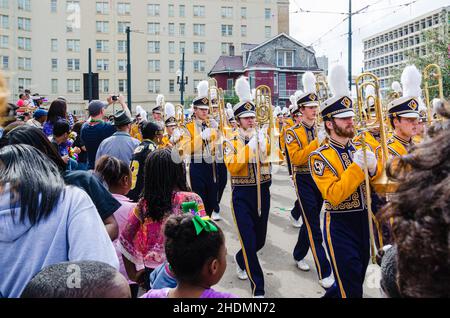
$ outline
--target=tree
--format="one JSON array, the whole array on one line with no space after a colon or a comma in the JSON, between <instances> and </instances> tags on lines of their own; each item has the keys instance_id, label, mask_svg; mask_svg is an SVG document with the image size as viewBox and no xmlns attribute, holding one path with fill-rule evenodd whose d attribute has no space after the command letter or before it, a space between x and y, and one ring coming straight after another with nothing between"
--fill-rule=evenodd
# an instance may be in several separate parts
<instances>
[{"instance_id":1,"label":"tree","mask_svg":"<svg viewBox=\"0 0 450 318\"><path fill-rule=\"evenodd\" d=\"M448 27L444 26L444 27L433 30L422 32L421 37L425 43L426 55L417 54L413 49L410 50L405 53L405 60L403 65L399 65L392 73L392 81L400 81L402 71L406 65L414 65L422 72L428 64L436 64L440 66L442 74L444 98L448 99L450 92L450 49L449 42L450 38L448 30ZM438 96L437 88L429 90L431 98ZM433 85L438 82L433 81L428 84ZM422 83L424 88L424 79L422 79ZM392 92L393 91L389 91L388 94Z\"/></svg>"}]
</instances>

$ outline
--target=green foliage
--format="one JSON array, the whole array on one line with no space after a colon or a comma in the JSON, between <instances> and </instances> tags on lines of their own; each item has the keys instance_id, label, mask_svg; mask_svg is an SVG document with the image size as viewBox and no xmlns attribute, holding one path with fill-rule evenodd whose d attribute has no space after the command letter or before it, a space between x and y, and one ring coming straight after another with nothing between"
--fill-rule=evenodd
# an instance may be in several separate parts
<instances>
[{"instance_id":1,"label":"green foliage","mask_svg":"<svg viewBox=\"0 0 450 318\"><path fill-rule=\"evenodd\" d=\"M225 95L224 100L225 98L225 106L227 102L228 103L229 103L234 106L236 104L239 102L239 99L237 95L233 94L234 95Z\"/></svg>"},{"instance_id":2,"label":"green foliage","mask_svg":"<svg viewBox=\"0 0 450 318\"><path fill-rule=\"evenodd\" d=\"M406 52L404 64L401 65L390 74L393 76L392 81L400 81L401 74L405 66L413 64L422 72L428 64L436 64L440 66L443 80L443 89L444 97L448 99L450 92L450 38L448 30L448 27L443 27L435 30L422 32L421 37L425 40L427 53L425 56L420 56L412 50ZM431 98L439 96L437 88L435 88L430 90L430 94ZM428 82L430 86L437 84L436 80ZM422 83L424 86L424 79L422 79ZM388 94L392 92L391 89Z\"/></svg>"}]
</instances>

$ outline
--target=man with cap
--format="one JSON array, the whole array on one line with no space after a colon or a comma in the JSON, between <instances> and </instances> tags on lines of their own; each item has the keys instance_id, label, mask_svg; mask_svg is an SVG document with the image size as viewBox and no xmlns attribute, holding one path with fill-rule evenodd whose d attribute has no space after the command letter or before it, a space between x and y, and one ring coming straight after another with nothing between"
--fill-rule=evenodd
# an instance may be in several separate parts
<instances>
[{"instance_id":1,"label":"man with cap","mask_svg":"<svg viewBox=\"0 0 450 318\"><path fill-rule=\"evenodd\" d=\"M163 107L165 102L164 99L164 95L160 94L157 95L157 96L155 105L151 108L151 112L152 112L151 118L149 118L149 120L158 124L163 128L164 128L163 111Z\"/></svg>"},{"instance_id":2,"label":"man with cap","mask_svg":"<svg viewBox=\"0 0 450 318\"><path fill-rule=\"evenodd\" d=\"M236 82L235 90L240 100L233 108L239 127L238 132L232 139L224 141L224 157L227 168L231 175L232 195L232 214L238 230L241 246L235 257L238 278L242 280L249 278L253 297L264 297L265 293L264 282L264 275L256 253L263 248L265 244L270 204L271 166L266 160L270 150L266 129L256 130L256 108L251 97L250 85L245 77L241 77ZM257 174L257 158L260 158L260 208L258 212Z\"/></svg>"},{"instance_id":3,"label":"man with cap","mask_svg":"<svg viewBox=\"0 0 450 318\"><path fill-rule=\"evenodd\" d=\"M306 72L303 76L303 81L304 93L298 97L297 106L302 114L302 122L287 130L286 135L286 145L292 166L294 184L296 189L297 199L295 206L303 219L303 224L301 225L296 245L293 252L293 256L299 269L305 271L309 271L309 266L304 260L310 248L311 250L316 267L320 285L326 289L332 286L334 282L331 271L331 267L324 248L320 224L320 214L323 203L322 195L314 182L309 168L308 161L309 155L316 150L326 137L325 131L317 131L316 122L319 101L316 91L316 77L310 72Z\"/></svg>"},{"instance_id":4,"label":"man with cap","mask_svg":"<svg viewBox=\"0 0 450 318\"><path fill-rule=\"evenodd\" d=\"M129 165L135 149L140 143L138 139L131 137L130 132L132 122L130 118L125 111L117 111L114 116L114 125L118 130L110 137L102 141L98 149L96 156L96 162L104 155L113 156Z\"/></svg>"},{"instance_id":5,"label":"man with cap","mask_svg":"<svg viewBox=\"0 0 450 318\"><path fill-rule=\"evenodd\" d=\"M88 157L88 168L92 170L95 166L96 155L99 146L101 142L115 133L117 129L113 124L104 122L103 120L106 108L115 102L112 99L112 94L107 98L107 103L97 100L92 101L89 105L88 108L90 118L87 121L82 127L80 134L81 139L87 149ZM123 111L127 114L128 118L132 116L125 102L125 97L119 94L118 101L121 106Z\"/></svg>"},{"instance_id":6,"label":"man with cap","mask_svg":"<svg viewBox=\"0 0 450 318\"><path fill-rule=\"evenodd\" d=\"M408 154L409 150L413 145L412 137L417 134L420 115L419 112L419 100L421 92L420 83L421 85L421 74L413 64L405 68L402 74L401 78L403 90L403 96L392 101L388 106L388 114L391 125L393 129L393 135L388 141L388 149L390 157L399 157ZM377 151L379 152L380 147Z\"/></svg>"},{"instance_id":7,"label":"man with cap","mask_svg":"<svg viewBox=\"0 0 450 318\"><path fill-rule=\"evenodd\" d=\"M233 113L232 105L229 103L227 103L227 109L226 109L228 124L229 124L229 128L231 128L232 129L227 131L231 134L235 134L236 133L238 129L237 122L234 116L234 111ZM232 136L227 135L226 138L231 139Z\"/></svg>"},{"instance_id":8,"label":"man with cap","mask_svg":"<svg viewBox=\"0 0 450 318\"><path fill-rule=\"evenodd\" d=\"M208 81L201 81L198 85L197 89L198 93L197 97L193 100L193 104L195 119L184 126L183 131L183 137L179 144L179 151L190 159L189 166L190 182L192 190L198 194L202 199L204 203L206 212L210 217L217 205L217 182L215 174L213 170L214 154L214 145L217 138L217 123L209 118Z\"/></svg>"},{"instance_id":9,"label":"man with cap","mask_svg":"<svg viewBox=\"0 0 450 318\"><path fill-rule=\"evenodd\" d=\"M144 186L144 172L145 162L150 153L157 149L161 141L163 135L163 131L159 125L153 122L144 121L139 124L139 129L142 136L143 140L135 150L132 156L130 167L132 174L132 184L131 189L127 195L133 202L138 202L140 196Z\"/></svg>"},{"instance_id":10,"label":"man with cap","mask_svg":"<svg viewBox=\"0 0 450 318\"><path fill-rule=\"evenodd\" d=\"M328 143L310 154L309 165L312 176L325 201L324 236L328 253L331 259L335 281L332 287L328 289L324 297L361 298L363 294L363 284L370 257L369 228L367 202L365 195L365 170L366 166L372 181L377 177L377 160L374 153L369 150L365 151L367 160L364 160L364 151L356 149L351 140L354 136L354 128L353 119L355 115L348 89L347 71L343 66L337 65L331 69L328 80L333 97L325 101L321 106L321 114L329 139Z\"/></svg>"},{"instance_id":11,"label":"man with cap","mask_svg":"<svg viewBox=\"0 0 450 318\"><path fill-rule=\"evenodd\" d=\"M26 122L28 126L29 125L40 129L43 129L43 124L47 121L47 117L48 111L47 111L43 109L37 109L33 114L33 118L29 120Z\"/></svg>"}]
</instances>

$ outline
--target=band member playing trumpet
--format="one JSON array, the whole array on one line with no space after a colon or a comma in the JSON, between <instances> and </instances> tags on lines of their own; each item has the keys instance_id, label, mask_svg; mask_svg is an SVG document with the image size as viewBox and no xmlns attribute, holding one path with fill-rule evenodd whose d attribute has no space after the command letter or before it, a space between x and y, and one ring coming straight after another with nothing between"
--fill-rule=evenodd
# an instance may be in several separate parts
<instances>
[{"instance_id":1,"label":"band member playing trumpet","mask_svg":"<svg viewBox=\"0 0 450 318\"><path fill-rule=\"evenodd\" d=\"M235 89L240 101L233 108L239 127L238 133L230 140L226 140L224 144L224 157L227 168L231 175L232 185L232 211L239 235L241 248L235 256L238 277L243 280L249 278L253 296L262 297L265 293L263 272L258 259L257 252L263 248L266 238L268 218L270 206L270 192L269 188L271 184L270 163L263 163L270 151L267 135L264 129L256 130L256 118L255 105L252 101L249 83L246 78L242 77L237 80ZM260 178L256 175L258 170L256 158L260 158ZM258 208L258 188L260 188L260 216ZM256 184L258 179L261 185Z\"/></svg>"},{"instance_id":2,"label":"band member playing trumpet","mask_svg":"<svg viewBox=\"0 0 450 318\"><path fill-rule=\"evenodd\" d=\"M210 120L209 115L208 81L201 81L197 86L198 95L193 101L193 106L195 119L184 126L183 133L183 137L179 143L182 154L190 157L190 163L189 168L191 186L193 191L200 195L204 203L206 212L210 217L216 206L217 202L217 184L215 179L214 181L213 164L214 144L217 137L217 124L214 120Z\"/></svg>"},{"instance_id":3,"label":"band member playing trumpet","mask_svg":"<svg viewBox=\"0 0 450 318\"><path fill-rule=\"evenodd\" d=\"M357 150L351 141L354 136L354 129L353 118L355 114L352 107L352 101L349 95L348 87L347 72L343 66L337 65L331 69L329 76L329 82L333 97L325 101L321 106L321 114L329 140L328 144L321 147L310 155L309 163L312 176L325 201L325 211L324 234L327 250L332 262L333 271L336 282L327 291L324 297L363 297L363 283L370 256L368 211L365 194L365 171L366 167L372 179L376 178L377 168L377 160L374 153L365 149Z\"/></svg>"},{"instance_id":4,"label":"band member playing trumpet","mask_svg":"<svg viewBox=\"0 0 450 318\"><path fill-rule=\"evenodd\" d=\"M315 151L326 137L324 129L319 132L319 138L316 138L316 127L315 123L319 104L316 92L316 79L312 72L306 72L303 77L303 85L306 92L298 97L297 106L302 114L302 119L301 123L287 130L286 135L286 143L292 166L294 184L296 188L297 200L295 207L300 210L300 214L303 219L303 223L300 229L297 242L293 254L294 258L299 268L305 271L309 270L308 264L303 260L311 248L320 283L324 288L328 288L332 286L334 282L331 272L331 268L324 249L322 235L320 227L320 214L323 203L322 195L313 180L310 171L308 163L308 159L311 152Z\"/></svg>"}]
</instances>

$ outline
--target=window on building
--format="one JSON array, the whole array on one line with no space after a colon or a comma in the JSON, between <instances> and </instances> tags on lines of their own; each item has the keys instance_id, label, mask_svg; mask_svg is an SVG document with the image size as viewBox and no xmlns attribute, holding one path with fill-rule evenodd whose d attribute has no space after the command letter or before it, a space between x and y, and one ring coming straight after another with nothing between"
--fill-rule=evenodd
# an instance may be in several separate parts
<instances>
[{"instance_id":1,"label":"window on building","mask_svg":"<svg viewBox=\"0 0 450 318\"><path fill-rule=\"evenodd\" d=\"M80 69L80 60L78 59L67 59L67 70L70 71L79 71Z\"/></svg>"},{"instance_id":2,"label":"window on building","mask_svg":"<svg viewBox=\"0 0 450 318\"><path fill-rule=\"evenodd\" d=\"M181 17L185 17L185 5L180 5L179 8L179 16Z\"/></svg>"},{"instance_id":3,"label":"window on building","mask_svg":"<svg viewBox=\"0 0 450 318\"><path fill-rule=\"evenodd\" d=\"M109 14L109 3L107 2L96 2L96 13L99 14L105 14L103 15Z\"/></svg>"},{"instance_id":4,"label":"window on building","mask_svg":"<svg viewBox=\"0 0 450 318\"><path fill-rule=\"evenodd\" d=\"M109 60L107 59L97 59L97 71L109 71Z\"/></svg>"},{"instance_id":5,"label":"window on building","mask_svg":"<svg viewBox=\"0 0 450 318\"><path fill-rule=\"evenodd\" d=\"M153 93L155 94L160 93L160 80L153 79L149 79L151 80L148 80L148 91L149 93Z\"/></svg>"},{"instance_id":6,"label":"window on building","mask_svg":"<svg viewBox=\"0 0 450 318\"><path fill-rule=\"evenodd\" d=\"M179 26L179 35L181 36L185 36L186 32L186 24L184 23L180 23Z\"/></svg>"},{"instance_id":7,"label":"window on building","mask_svg":"<svg viewBox=\"0 0 450 318\"><path fill-rule=\"evenodd\" d=\"M96 21L95 24L95 29L97 32L98 33L109 33L109 22L107 21Z\"/></svg>"},{"instance_id":8,"label":"window on building","mask_svg":"<svg viewBox=\"0 0 450 318\"><path fill-rule=\"evenodd\" d=\"M194 54L205 54L206 43L204 42L194 42L193 44L193 48Z\"/></svg>"},{"instance_id":9,"label":"window on building","mask_svg":"<svg viewBox=\"0 0 450 318\"><path fill-rule=\"evenodd\" d=\"M241 19L247 19L247 7L241 7Z\"/></svg>"},{"instance_id":10,"label":"window on building","mask_svg":"<svg viewBox=\"0 0 450 318\"><path fill-rule=\"evenodd\" d=\"M22 37L18 37L18 48L22 50L25 50L30 51L31 49L31 38Z\"/></svg>"},{"instance_id":11,"label":"window on building","mask_svg":"<svg viewBox=\"0 0 450 318\"><path fill-rule=\"evenodd\" d=\"M127 41L125 40L118 40L118 52L121 53L126 53L127 51Z\"/></svg>"},{"instance_id":12,"label":"window on building","mask_svg":"<svg viewBox=\"0 0 450 318\"><path fill-rule=\"evenodd\" d=\"M228 36L232 36L233 34L233 25L222 25L221 28L222 36L226 37Z\"/></svg>"},{"instance_id":13,"label":"window on building","mask_svg":"<svg viewBox=\"0 0 450 318\"><path fill-rule=\"evenodd\" d=\"M30 71L32 67L31 66L31 58L18 57L18 69L21 70Z\"/></svg>"},{"instance_id":14,"label":"window on building","mask_svg":"<svg viewBox=\"0 0 450 318\"><path fill-rule=\"evenodd\" d=\"M0 15L0 27L4 29L9 29L9 16L7 15Z\"/></svg>"},{"instance_id":15,"label":"window on building","mask_svg":"<svg viewBox=\"0 0 450 318\"><path fill-rule=\"evenodd\" d=\"M272 17L271 9L269 8L265 8L265 18L266 20L270 20Z\"/></svg>"},{"instance_id":16,"label":"window on building","mask_svg":"<svg viewBox=\"0 0 450 318\"><path fill-rule=\"evenodd\" d=\"M66 12L69 13L75 13L80 11L80 3L79 1L75 1L67 0L66 3Z\"/></svg>"},{"instance_id":17,"label":"window on building","mask_svg":"<svg viewBox=\"0 0 450 318\"><path fill-rule=\"evenodd\" d=\"M241 25L241 37L247 37L247 26L245 25Z\"/></svg>"},{"instance_id":18,"label":"window on building","mask_svg":"<svg viewBox=\"0 0 450 318\"><path fill-rule=\"evenodd\" d=\"M31 31L31 19L27 18L19 17L18 20L18 29L21 30L27 31Z\"/></svg>"},{"instance_id":19,"label":"window on building","mask_svg":"<svg viewBox=\"0 0 450 318\"><path fill-rule=\"evenodd\" d=\"M127 91L127 80L123 79L119 79L118 82L118 91L121 93L126 93Z\"/></svg>"},{"instance_id":20,"label":"window on building","mask_svg":"<svg viewBox=\"0 0 450 318\"><path fill-rule=\"evenodd\" d=\"M152 73L159 72L160 72L160 60L148 60L148 72Z\"/></svg>"},{"instance_id":21,"label":"window on building","mask_svg":"<svg viewBox=\"0 0 450 318\"><path fill-rule=\"evenodd\" d=\"M169 4L168 7L168 13L169 17L174 17L175 13L173 12L175 11L174 6L173 4Z\"/></svg>"},{"instance_id":22,"label":"window on building","mask_svg":"<svg viewBox=\"0 0 450 318\"><path fill-rule=\"evenodd\" d=\"M221 7L221 17L224 18L233 18L233 7Z\"/></svg>"},{"instance_id":23,"label":"window on building","mask_svg":"<svg viewBox=\"0 0 450 318\"><path fill-rule=\"evenodd\" d=\"M205 6L199 5L194 5L193 9L193 13L194 17L205 17Z\"/></svg>"},{"instance_id":24,"label":"window on building","mask_svg":"<svg viewBox=\"0 0 450 318\"><path fill-rule=\"evenodd\" d=\"M148 41L148 53L159 53L160 51L160 41Z\"/></svg>"},{"instance_id":25,"label":"window on building","mask_svg":"<svg viewBox=\"0 0 450 318\"><path fill-rule=\"evenodd\" d=\"M53 52L57 52L58 50L58 40L56 39L51 39L51 51Z\"/></svg>"},{"instance_id":26,"label":"window on building","mask_svg":"<svg viewBox=\"0 0 450 318\"><path fill-rule=\"evenodd\" d=\"M234 80L233 78L229 78L228 80L227 78L227 90L229 91L233 91L234 87Z\"/></svg>"},{"instance_id":27,"label":"window on building","mask_svg":"<svg viewBox=\"0 0 450 318\"><path fill-rule=\"evenodd\" d=\"M175 34L175 24L173 23L169 23L168 28L168 35L170 36L174 36Z\"/></svg>"},{"instance_id":28,"label":"window on building","mask_svg":"<svg viewBox=\"0 0 450 318\"><path fill-rule=\"evenodd\" d=\"M9 68L9 56L0 56L1 68L4 70L8 70Z\"/></svg>"},{"instance_id":29,"label":"window on building","mask_svg":"<svg viewBox=\"0 0 450 318\"><path fill-rule=\"evenodd\" d=\"M126 72L127 70L127 60L123 59L119 59L117 62L118 68L118 72Z\"/></svg>"},{"instance_id":30,"label":"window on building","mask_svg":"<svg viewBox=\"0 0 450 318\"><path fill-rule=\"evenodd\" d=\"M67 93L80 93L81 81L80 79L67 79Z\"/></svg>"},{"instance_id":31,"label":"window on building","mask_svg":"<svg viewBox=\"0 0 450 318\"><path fill-rule=\"evenodd\" d=\"M265 26L265 36L266 38L270 38L272 37L272 33L271 26Z\"/></svg>"},{"instance_id":32,"label":"window on building","mask_svg":"<svg viewBox=\"0 0 450 318\"><path fill-rule=\"evenodd\" d=\"M170 81L169 79L169 93L173 93L171 94L175 93L175 82L172 78Z\"/></svg>"},{"instance_id":33,"label":"window on building","mask_svg":"<svg viewBox=\"0 0 450 318\"><path fill-rule=\"evenodd\" d=\"M196 72L200 73L205 72L205 68L206 62L202 60L194 60L193 63L194 72Z\"/></svg>"},{"instance_id":34,"label":"window on building","mask_svg":"<svg viewBox=\"0 0 450 318\"><path fill-rule=\"evenodd\" d=\"M31 79L29 78L18 78L18 87L19 91L21 91L27 88L30 88L31 86Z\"/></svg>"},{"instance_id":35,"label":"window on building","mask_svg":"<svg viewBox=\"0 0 450 318\"><path fill-rule=\"evenodd\" d=\"M109 52L109 41L107 40L96 40L96 51L99 52Z\"/></svg>"},{"instance_id":36,"label":"window on building","mask_svg":"<svg viewBox=\"0 0 450 318\"><path fill-rule=\"evenodd\" d=\"M125 34L126 32L127 27L130 27L130 22L118 22L118 33L121 34Z\"/></svg>"},{"instance_id":37,"label":"window on building","mask_svg":"<svg viewBox=\"0 0 450 318\"><path fill-rule=\"evenodd\" d=\"M54 72L58 71L58 59L54 58L52 59L51 60L51 70Z\"/></svg>"},{"instance_id":38,"label":"window on building","mask_svg":"<svg viewBox=\"0 0 450 318\"><path fill-rule=\"evenodd\" d=\"M72 52L80 52L80 40L71 39L67 39L66 42L67 51Z\"/></svg>"},{"instance_id":39,"label":"window on building","mask_svg":"<svg viewBox=\"0 0 450 318\"><path fill-rule=\"evenodd\" d=\"M51 93L53 94L57 94L58 92L58 79L51 79Z\"/></svg>"},{"instance_id":40,"label":"window on building","mask_svg":"<svg viewBox=\"0 0 450 318\"><path fill-rule=\"evenodd\" d=\"M148 16L150 16L155 17L160 15L160 4L148 4L147 8L148 10Z\"/></svg>"},{"instance_id":41,"label":"window on building","mask_svg":"<svg viewBox=\"0 0 450 318\"><path fill-rule=\"evenodd\" d=\"M169 41L168 45L169 53L170 54L175 54L175 42L173 41Z\"/></svg>"},{"instance_id":42,"label":"window on building","mask_svg":"<svg viewBox=\"0 0 450 318\"><path fill-rule=\"evenodd\" d=\"M5 35L0 35L0 48L8 48L9 37Z\"/></svg>"},{"instance_id":43,"label":"window on building","mask_svg":"<svg viewBox=\"0 0 450 318\"><path fill-rule=\"evenodd\" d=\"M148 23L148 34L153 35L159 35L160 33L160 23L150 22L152 23Z\"/></svg>"},{"instance_id":44,"label":"window on building","mask_svg":"<svg viewBox=\"0 0 450 318\"><path fill-rule=\"evenodd\" d=\"M31 0L18 0L18 9L24 11L31 11Z\"/></svg>"},{"instance_id":45,"label":"window on building","mask_svg":"<svg viewBox=\"0 0 450 318\"><path fill-rule=\"evenodd\" d=\"M221 43L221 54L224 55L229 55L230 52L229 51L230 47L234 44L232 43Z\"/></svg>"},{"instance_id":46,"label":"window on building","mask_svg":"<svg viewBox=\"0 0 450 318\"><path fill-rule=\"evenodd\" d=\"M105 94L109 93L109 79L100 79L99 82L99 92Z\"/></svg>"},{"instance_id":47,"label":"window on building","mask_svg":"<svg viewBox=\"0 0 450 318\"><path fill-rule=\"evenodd\" d=\"M205 36L205 28L206 28L205 24L194 24L194 33L193 31L195 37L196 36Z\"/></svg>"},{"instance_id":48,"label":"window on building","mask_svg":"<svg viewBox=\"0 0 450 318\"><path fill-rule=\"evenodd\" d=\"M277 50L277 66L280 67L292 67L293 65L293 63L294 51L282 50Z\"/></svg>"},{"instance_id":49,"label":"window on building","mask_svg":"<svg viewBox=\"0 0 450 318\"><path fill-rule=\"evenodd\" d=\"M3 9L9 9L9 0L0 0L0 8Z\"/></svg>"},{"instance_id":50,"label":"window on building","mask_svg":"<svg viewBox=\"0 0 450 318\"><path fill-rule=\"evenodd\" d=\"M180 54L183 54L181 53L186 52L185 47L186 49L186 43L184 41L180 41L179 44L180 51L179 49Z\"/></svg>"},{"instance_id":51,"label":"window on building","mask_svg":"<svg viewBox=\"0 0 450 318\"><path fill-rule=\"evenodd\" d=\"M131 4L129 3L118 3L117 6L117 11L118 15L130 15L131 8Z\"/></svg>"},{"instance_id":52,"label":"window on building","mask_svg":"<svg viewBox=\"0 0 450 318\"><path fill-rule=\"evenodd\" d=\"M173 60L169 60L169 73L175 73L175 61Z\"/></svg>"},{"instance_id":53,"label":"window on building","mask_svg":"<svg viewBox=\"0 0 450 318\"><path fill-rule=\"evenodd\" d=\"M197 87L201 80L194 80L193 83L193 89L194 87L193 92L195 94L197 94Z\"/></svg>"}]
</instances>

